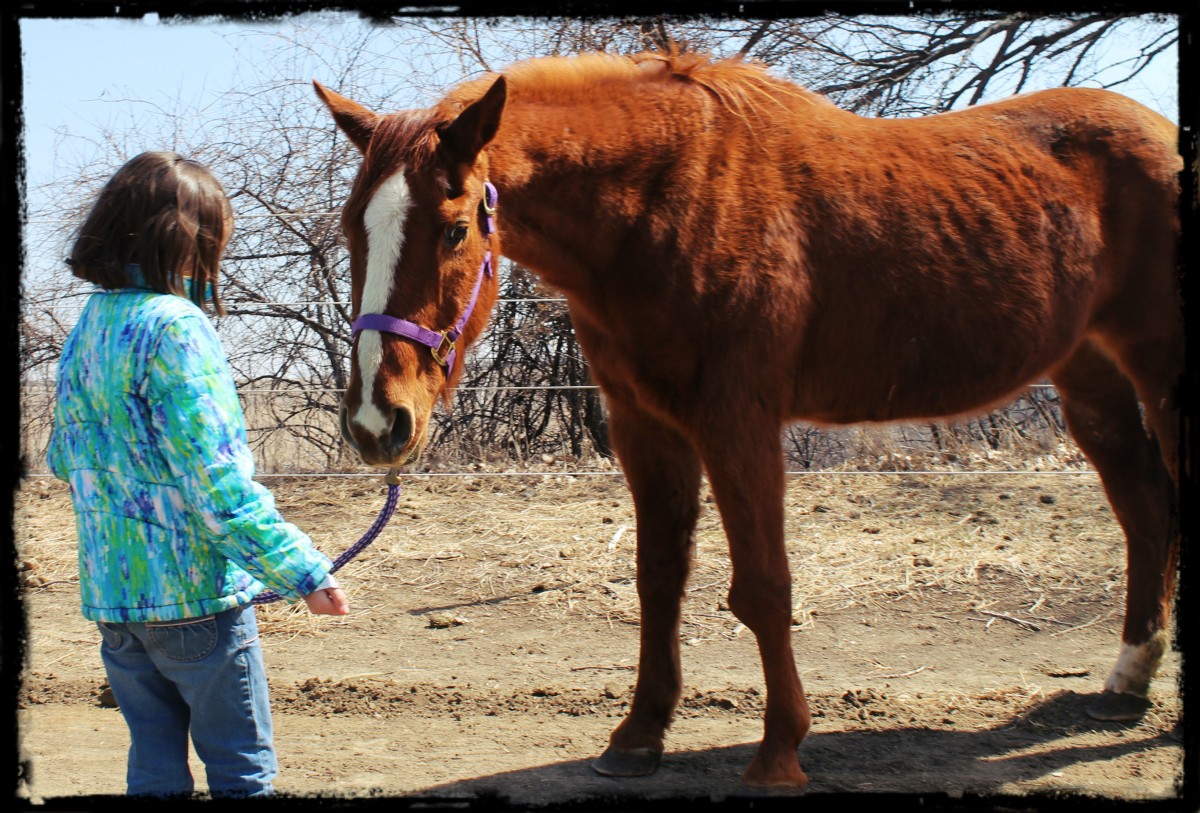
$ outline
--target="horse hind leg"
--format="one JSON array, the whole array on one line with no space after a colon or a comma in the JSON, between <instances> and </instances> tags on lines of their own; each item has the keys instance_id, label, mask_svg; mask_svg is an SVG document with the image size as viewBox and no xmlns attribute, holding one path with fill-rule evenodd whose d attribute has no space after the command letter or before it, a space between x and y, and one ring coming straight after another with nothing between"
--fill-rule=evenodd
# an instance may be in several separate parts
<instances>
[{"instance_id":1,"label":"horse hind leg","mask_svg":"<svg viewBox=\"0 0 1200 813\"><path fill-rule=\"evenodd\" d=\"M1086 344L1052 377L1061 395L1066 422L1079 446L1098 471L1111 506L1125 534L1127 545L1127 594L1121 653L1100 697L1087 709L1090 716L1105 720L1138 720L1149 706L1149 686L1169 643L1167 632L1180 546L1174 447L1178 435L1172 419L1171 396L1153 396L1146 386L1143 401L1156 397L1155 403L1146 405L1144 425L1134 385L1107 356L1092 344Z\"/></svg>"},{"instance_id":2,"label":"horse hind leg","mask_svg":"<svg viewBox=\"0 0 1200 813\"><path fill-rule=\"evenodd\" d=\"M611 734L609 746L593 764L595 772L610 776L641 776L653 773L660 763L665 735L682 692L679 641L682 605L694 542L693 534L699 511L700 464L690 442L669 427L614 400L610 401L609 416L612 439L634 499L637 521L637 590L641 608L640 654L637 681L629 715Z\"/></svg>"}]
</instances>

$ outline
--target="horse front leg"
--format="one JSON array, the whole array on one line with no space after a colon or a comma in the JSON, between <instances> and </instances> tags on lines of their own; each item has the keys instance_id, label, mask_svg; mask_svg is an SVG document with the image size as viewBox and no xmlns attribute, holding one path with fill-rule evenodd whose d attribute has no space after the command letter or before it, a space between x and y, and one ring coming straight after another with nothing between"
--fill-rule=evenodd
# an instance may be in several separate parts
<instances>
[{"instance_id":1,"label":"horse front leg","mask_svg":"<svg viewBox=\"0 0 1200 813\"><path fill-rule=\"evenodd\" d=\"M664 738L682 691L679 642L682 603L694 542L694 531L699 509L700 465L691 444L675 430L649 416L613 401L609 403L611 436L634 499L637 524L637 589L641 610L640 654L637 681L629 715L611 734L609 746L592 765L598 773L613 776L639 776L654 773L661 759Z\"/></svg>"},{"instance_id":2,"label":"horse front leg","mask_svg":"<svg viewBox=\"0 0 1200 813\"><path fill-rule=\"evenodd\" d=\"M810 728L811 716L793 656L791 640L791 580L784 542L783 503L783 463L776 422L749 419L728 421L728 438L716 433L707 437L703 457L728 540L732 563L732 580L729 595L729 608L756 636L766 684L766 703L763 741L742 778L749 785L803 788L809 780L799 765L796 749Z\"/></svg>"}]
</instances>

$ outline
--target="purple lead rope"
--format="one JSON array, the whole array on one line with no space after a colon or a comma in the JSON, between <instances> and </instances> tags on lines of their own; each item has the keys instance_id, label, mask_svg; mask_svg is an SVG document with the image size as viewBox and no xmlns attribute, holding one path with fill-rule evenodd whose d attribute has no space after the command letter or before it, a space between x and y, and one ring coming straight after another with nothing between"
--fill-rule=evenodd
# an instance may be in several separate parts
<instances>
[{"instance_id":1,"label":"purple lead rope","mask_svg":"<svg viewBox=\"0 0 1200 813\"><path fill-rule=\"evenodd\" d=\"M362 537L334 560L330 573L334 573L351 560L372 543L389 521L396 507L400 490L396 470L391 470L387 476L388 490L385 504L372 525ZM266 604L279 600L283 597L271 590L264 590L252 599L252 604Z\"/></svg>"}]
</instances>

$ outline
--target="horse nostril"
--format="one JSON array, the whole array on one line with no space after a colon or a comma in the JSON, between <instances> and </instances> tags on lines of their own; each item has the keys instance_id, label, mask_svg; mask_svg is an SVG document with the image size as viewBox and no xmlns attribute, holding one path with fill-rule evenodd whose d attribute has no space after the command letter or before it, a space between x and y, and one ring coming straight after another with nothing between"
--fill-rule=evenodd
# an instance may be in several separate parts
<instances>
[{"instance_id":1,"label":"horse nostril","mask_svg":"<svg viewBox=\"0 0 1200 813\"><path fill-rule=\"evenodd\" d=\"M408 443L412 435L413 427L413 416L409 409L402 407L396 407L390 433L390 445L393 455L398 455Z\"/></svg>"},{"instance_id":2,"label":"horse nostril","mask_svg":"<svg viewBox=\"0 0 1200 813\"><path fill-rule=\"evenodd\" d=\"M350 430L348 412L346 407L343 403L339 409L339 420L341 435L348 445L356 451L359 451L359 447L355 441Z\"/></svg>"}]
</instances>

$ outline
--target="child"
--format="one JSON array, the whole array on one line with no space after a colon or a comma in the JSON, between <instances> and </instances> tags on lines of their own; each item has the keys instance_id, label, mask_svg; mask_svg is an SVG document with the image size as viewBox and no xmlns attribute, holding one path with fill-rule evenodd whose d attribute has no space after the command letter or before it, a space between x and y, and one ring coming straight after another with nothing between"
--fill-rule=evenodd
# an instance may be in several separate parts
<instances>
[{"instance_id":1,"label":"child","mask_svg":"<svg viewBox=\"0 0 1200 813\"><path fill-rule=\"evenodd\" d=\"M252 599L267 586L286 598L304 598L313 613L345 615L347 600L330 573L331 563L302 531L279 516L271 493L253 480L254 468L232 374L211 324L201 308L208 300L220 314L218 264L232 232L232 210L220 184L205 166L170 152L147 152L129 161L107 183L78 234L67 263L75 275L98 285L64 346L58 372L55 423L47 456L52 472L70 484L77 522L82 612L100 627L102 656L113 693L131 732L126 791L131 795L190 795L195 788L188 766L188 728L214 796L270 796L277 769L267 688Z\"/></svg>"}]
</instances>

